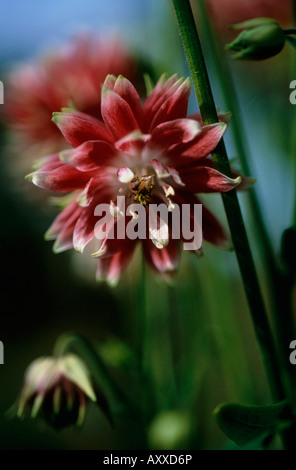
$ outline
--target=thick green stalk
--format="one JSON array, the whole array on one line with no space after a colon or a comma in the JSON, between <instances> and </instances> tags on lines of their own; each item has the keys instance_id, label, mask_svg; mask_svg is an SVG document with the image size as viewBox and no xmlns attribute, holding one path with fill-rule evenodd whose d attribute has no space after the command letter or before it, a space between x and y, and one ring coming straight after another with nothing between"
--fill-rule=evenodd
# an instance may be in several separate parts
<instances>
[{"instance_id":1,"label":"thick green stalk","mask_svg":"<svg viewBox=\"0 0 296 470\"><path fill-rule=\"evenodd\" d=\"M257 196L255 188L251 188L247 192L250 207L256 230L257 237L265 268L265 272L268 283L274 322L274 328L279 349L283 380L285 383L285 388L291 395L291 386L290 381L294 374L294 370L289 362L287 351L287 347L293 338L293 334L295 331L290 299L290 290L291 281L280 271L266 226L264 220L259 199ZM232 114L231 126L233 131L234 140L240 160L241 166L244 174L248 176L252 175L249 160L249 149L241 120L239 118L239 104L231 71L228 62L224 56L210 24L205 8L205 0L198 0L200 19L205 33L205 37L208 47L211 52L214 66L216 71L227 108ZM290 132L292 155L295 155L295 137L294 132ZM295 69L295 50L291 48L292 54L291 59ZM295 170L296 168L296 158L295 160Z\"/></svg>"},{"instance_id":2,"label":"thick green stalk","mask_svg":"<svg viewBox=\"0 0 296 470\"><path fill-rule=\"evenodd\" d=\"M264 304L250 247L236 192L234 189L226 193L222 194L222 198L232 237L233 244L236 254L252 318L253 324L274 399L278 400L284 398L284 393L275 347ZM178 23L193 82L194 87L202 118L205 125L213 124L218 121L218 117L205 62L198 34L191 9L189 0L173 0ZM232 176L224 141L221 140L212 154L212 158L215 168L219 171L230 177Z\"/></svg>"}]
</instances>

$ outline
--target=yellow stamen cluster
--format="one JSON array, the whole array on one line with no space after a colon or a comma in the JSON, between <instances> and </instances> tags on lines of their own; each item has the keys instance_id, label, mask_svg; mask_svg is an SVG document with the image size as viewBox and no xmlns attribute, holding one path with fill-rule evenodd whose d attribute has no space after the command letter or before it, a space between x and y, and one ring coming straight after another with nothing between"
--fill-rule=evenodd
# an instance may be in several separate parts
<instances>
[{"instance_id":1,"label":"yellow stamen cluster","mask_svg":"<svg viewBox=\"0 0 296 470\"><path fill-rule=\"evenodd\" d=\"M139 203L144 206L147 206L151 201L151 193L155 185L154 176L150 176L144 175L140 180L138 176L130 183L130 187L131 195L129 196L133 196L135 202Z\"/></svg>"}]
</instances>

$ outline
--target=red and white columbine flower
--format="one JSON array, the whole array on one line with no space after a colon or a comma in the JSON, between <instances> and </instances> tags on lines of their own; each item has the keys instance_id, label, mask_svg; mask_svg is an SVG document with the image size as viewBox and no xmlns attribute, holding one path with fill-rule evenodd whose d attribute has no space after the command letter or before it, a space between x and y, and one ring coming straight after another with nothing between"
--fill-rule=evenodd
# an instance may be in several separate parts
<instances>
[{"instance_id":1,"label":"red and white columbine flower","mask_svg":"<svg viewBox=\"0 0 296 470\"><path fill-rule=\"evenodd\" d=\"M191 85L189 79L162 76L143 104L134 86L125 77L108 75L102 88L101 103L101 114L103 122L89 115L69 109L64 112L54 113L53 119L72 148L45 158L39 164L38 170L29 175L29 179L39 187L62 193L71 192L72 196L47 233L47 239L55 239L54 251L59 252L73 247L82 253L88 243L95 238L94 228L98 221L94 209L100 204L110 204L110 210L114 211L118 196L125 196L127 206L134 202L142 204L147 210L150 204L164 202L169 209L175 205L190 204L194 218L193 206L200 202L195 193L226 192L239 185L242 178L229 178L215 170L209 155L214 150L228 126L223 122L203 127L197 119L186 118ZM98 258L97 278L115 284L131 260L137 240L123 239L108 239L100 241L95 254ZM171 237L166 241L148 238L141 241L145 258L150 267L163 276L174 273L178 267L180 248L184 240L178 240ZM228 240L223 228L211 212L203 205L203 239L220 247L227 244Z\"/></svg>"}]
</instances>

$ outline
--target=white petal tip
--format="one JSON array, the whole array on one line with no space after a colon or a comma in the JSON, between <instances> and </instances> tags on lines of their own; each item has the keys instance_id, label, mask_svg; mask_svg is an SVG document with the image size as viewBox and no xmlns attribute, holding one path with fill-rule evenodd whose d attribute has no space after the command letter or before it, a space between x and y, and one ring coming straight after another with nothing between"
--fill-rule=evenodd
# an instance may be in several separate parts
<instances>
[{"instance_id":1,"label":"white petal tip","mask_svg":"<svg viewBox=\"0 0 296 470\"><path fill-rule=\"evenodd\" d=\"M128 183L132 181L135 176L133 172L127 167L122 167L118 170L117 174L118 180L122 183Z\"/></svg>"}]
</instances>

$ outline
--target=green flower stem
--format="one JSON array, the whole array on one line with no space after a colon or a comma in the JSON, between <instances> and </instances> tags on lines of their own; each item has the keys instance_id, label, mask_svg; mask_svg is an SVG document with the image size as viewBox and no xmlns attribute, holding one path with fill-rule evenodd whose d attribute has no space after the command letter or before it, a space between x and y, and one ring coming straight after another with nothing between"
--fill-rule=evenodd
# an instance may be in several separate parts
<instances>
[{"instance_id":1,"label":"green flower stem","mask_svg":"<svg viewBox=\"0 0 296 470\"><path fill-rule=\"evenodd\" d=\"M143 429L147 429L150 418L153 414L155 409L153 386L151 374L151 353L153 346L153 341L151 319L150 311L148 303L147 288L148 279L146 266L144 256L142 260L141 275L138 287L138 305L135 312L136 314L135 322L139 324L136 332L137 338L138 378L138 387L139 405L141 409L141 418Z\"/></svg>"},{"instance_id":2,"label":"green flower stem","mask_svg":"<svg viewBox=\"0 0 296 470\"><path fill-rule=\"evenodd\" d=\"M230 68L228 64L227 60L223 60L223 57L215 39L205 9L204 0L198 0L199 10L205 32L206 40L213 57L213 61L220 84L227 108L233 114L234 118L231 122L236 147L238 152L243 173L247 176L252 176L252 172L249 163L249 150L243 129L243 125L239 117L239 105L234 83ZM250 204L257 231L260 235L261 242L264 253L264 258L268 260L268 264L273 261L274 255L273 250L267 230L264 221L259 201L254 188L250 188L247 193L249 197Z\"/></svg>"},{"instance_id":3,"label":"green flower stem","mask_svg":"<svg viewBox=\"0 0 296 470\"><path fill-rule=\"evenodd\" d=\"M141 382L140 387L141 394L143 395L143 410L147 417L152 416L158 411L164 408L176 406L178 399L176 374L174 357L175 347L176 346L173 335L176 318L176 293L174 287L170 286L163 290L163 286L155 285L148 275L144 259L140 286L140 310L139 340L140 378ZM154 293L152 298L148 297L148 289ZM158 291L161 287L162 292Z\"/></svg>"},{"instance_id":4,"label":"green flower stem","mask_svg":"<svg viewBox=\"0 0 296 470\"><path fill-rule=\"evenodd\" d=\"M146 382L148 374L149 364L149 350L150 346L149 337L149 333L150 327L148 315L147 292L147 277L145 261L143 258L142 263L142 270L139 289L139 310L137 313L140 322L139 326L138 343L138 351L140 374L144 382Z\"/></svg>"},{"instance_id":5,"label":"green flower stem","mask_svg":"<svg viewBox=\"0 0 296 470\"><path fill-rule=\"evenodd\" d=\"M228 221L233 243L246 293L257 339L273 396L276 401L284 398L284 391L274 343L259 284L254 263L247 236L236 192L235 189L221 195ZM218 117L198 34L191 9L189 0L173 0L178 23L194 86L197 99L204 124L208 125L218 122ZM215 168L227 176L232 176L224 141L221 140L212 154L212 158Z\"/></svg>"},{"instance_id":6,"label":"green flower stem","mask_svg":"<svg viewBox=\"0 0 296 470\"><path fill-rule=\"evenodd\" d=\"M86 338L70 333L65 333L58 338L55 344L54 351L54 355L62 355L74 349L84 359L92 374L95 382L105 395L110 402L112 410L115 414L125 414L132 411L136 413L134 405L130 403L128 398L111 375L97 352Z\"/></svg>"},{"instance_id":7,"label":"green flower stem","mask_svg":"<svg viewBox=\"0 0 296 470\"><path fill-rule=\"evenodd\" d=\"M267 229L264 220L259 200L256 193L255 188L250 188L247 192L252 215L262 254L272 302L271 302L274 324L281 362L286 391L290 389L289 393L291 394L292 385L290 382L294 372L288 359L287 348L293 338L294 326L293 322L290 298L290 291L291 281L284 276L278 268L276 261L275 255ZM246 138L244 135L243 125L239 117L239 105L231 71L227 61L223 56L223 52L219 46L211 27L205 8L204 0L198 0L199 12L208 47L212 54L213 61L220 84L227 108L234 115L231 123L235 143L240 159L241 166L244 174L248 176L252 175L249 163L249 151ZM293 149L293 155L295 155L295 133L291 131L291 145ZM295 71L295 51L291 50L293 57L290 58L293 62Z\"/></svg>"}]
</instances>

